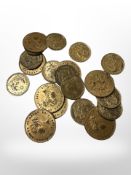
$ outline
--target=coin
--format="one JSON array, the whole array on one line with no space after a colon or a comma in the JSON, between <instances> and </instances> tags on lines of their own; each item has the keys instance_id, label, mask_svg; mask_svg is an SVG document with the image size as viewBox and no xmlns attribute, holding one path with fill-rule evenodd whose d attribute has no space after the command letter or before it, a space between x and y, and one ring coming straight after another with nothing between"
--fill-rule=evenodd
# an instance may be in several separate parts
<instances>
[{"instance_id":1,"label":"coin","mask_svg":"<svg viewBox=\"0 0 131 175\"><path fill-rule=\"evenodd\" d=\"M71 78L66 80L63 82L62 81L61 88L61 89L65 97L70 99L73 100L79 99L83 94L84 92L84 88L85 90L84 84L81 78L77 76L75 76Z\"/></svg>"},{"instance_id":2,"label":"coin","mask_svg":"<svg viewBox=\"0 0 131 175\"><path fill-rule=\"evenodd\" d=\"M44 51L47 47L46 40L46 36L44 34L37 32L32 32L34 33L30 33L25 36L23 40L23 45L26 51L30 53L29 54L33 53L38 54Z\"/></svg>"},{"instance_id":3,"label":"coin","mask_svg":"<svg viewBox=\"0 0 131 175\"><path fill-rule=\"evenodd\" d=\"M110 138L114 133L116 127L116 123L115 121L111 121L107 120L102 117L101 116L98 111L97 107L94 107L89 113L88 117L86 118L85 127L86 130L89 135L94 138L100 140L104 140Z\"/></svg>"},{"instance_id":4,"label":"coin","mask_svg":"<svg viewBox=\"0 0 131 175\"><path fill-rule=\"evenodd\" d=\"M25 74L21 73L16 73L12 75L8 78L6 85L8 92L12 94L13 95L19 96L22 95L28 90L30 83L28 78Z\"/></svg>"},{"instance_id":5,"label":"coin","mask_svg":"<svg viewBox=\"0 0 131 175\"><path fill-rule=\"evenodd\" d=\"M59 110L62 106L64 101L64 96L62 92L60 87L58 85L51 83L48 83L41 85L36 91L34 99L35 97L35 103L38 108L43 108L49 111L50 112L55 112Z\"/></svg>"},{"instance_id":6,"label":"coin","mask_svg":"<svg viewBox=\"0 0 131 175\"><path fill-rule=\"evenodd\" d=\"M28 115L25 121L25 131L28 137L33 141L40 143L50 140L53 136L55 132L56 128L56 124L55 119L54 119L52 114L47 111L43 109L39 109L35 110Z\"/></svg>"},{"instance_id":7,"label":"coin","mask_svg":"<svg viewBox=\"0 0 131 175\"><path fill-rule=\"evenodd\" d=\"M100 97L104 97L109 95L113 92L114 88L115 84L114 86L114 81L112 77L107 73L103 71L99 70L95 70L90 72L89 72L86 77L85 80L85 85L88 91L95 96Z\"/></svg>"},{"instance_id":8,"label":"coin","mask_svg":"<svg viewBox=\"0 0 131 175\"><path fill-rule=\"evenodd\" d=\"M63 49L66 45L66 38L62 35L58 33L52 33L48 35L47 38L47 45L50 49L55 50L59 50Z\"/></svg>"},{"instance_id":9,"label":"coin","mask_svg":"<svg viewBox=\"0 0 131 175\"><path fill-rule=\"evenodd\" d=\"M55 72L59 65L59 62L57 61L48 61L44 66L42 72L43 77L44 77L47 81L55 83L56 81L55 76Z\"/></svg>"},{"instance_id":10,"label":"coin","mask_svg":"<svg viewBox=\"0 0 131 175\"><path fill-rule=\"evenodd\" d=\"M88 45L82 42L77 42L72 45L71 46L69 50L69 54L72 59L78 62L83 62L87 60L91 55L91 50Z\"/></svg>"},{"instance_id":11,"label":"coin","mask_svg":"<svg viewBox=\"0 0 131 175\"><path fill-rule=\"evenodd\" d=\"M83 99L79 99L74 102L71 107L71 115L75 122L76 122L83 125L85 124L85 120L88 116L88 114L90 111L94 106L92 102L90 100L82 98Z\"/></svg>"},{"instance_id":12,"label":"coin","mask_svg":"<svg viewBox=\"0 0 131 175\"><path fill-rule=\"evenodd\" d=\"M124 68L124 61L121 56L117 55L119 54L111 53L109 53L105 55L104 56L102 59L101 64L104 70L109 73L112 74L118 74L122 72Z\"/></svg>"}]
</instances>

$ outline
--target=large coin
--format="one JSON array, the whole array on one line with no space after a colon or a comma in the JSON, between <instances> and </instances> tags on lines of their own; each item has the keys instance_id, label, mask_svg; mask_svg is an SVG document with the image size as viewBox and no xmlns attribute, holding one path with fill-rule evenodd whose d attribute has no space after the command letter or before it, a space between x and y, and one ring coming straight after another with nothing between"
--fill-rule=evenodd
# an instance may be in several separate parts
<instances>
[{"instance_id":1,"label":"large coin","mask_svg":"<svg viewBox=\"0 0 131 175\"><path fill-rule=\"evenodd\" d=\"M66 40L64 36L58 33L52 33L48 35L47 38L47 45L50 49L55 50L59 50L63 49L66 45Z\"/></svg>"},{"instance_id":2,"label":"large coin","mask_svg":"<svg viewBox=\"0 0 131 175\"><path fill-rule=\"evenodd\" d=\"M62 92L60 87L58 85L50 83L46 83L46 84L41 85L37 90L35 94L35 103L38 108L43 108L49 111L50 112L55 112L59 110L62 106L64 102L64 96Z\"/></svg>"},{"instance_id":3,"label":"large coin","mask_svg":"<svg viewBox=\"0 0 131 175\"><path fill-rule=\"evenodd\" d=\"M72 44L69 50L69 54L72 59L78 62L83 62L87 60L91 55L91 50L85 43L81 42L76 42L78 43L74 43L73 46Z\"/></svg>"},{"instance_id":4,"label":"large coin","mask_svg":"<svg viewBox=\"0 0 131 175\"><path fill-rule=\"evenodd\" d=\"M47 141L52 138L55 132L56 128L56 124L55 119L54 119L52 114L47 111L43 109L38 109L34 111L29 114L25 121L25 131L27 135L32 141L39 142L39 143Z\"/></svg>"},{"instance_id":5,"label":"large coin","mask_svg":"<svg viewBox=\"0 0 131 175\"><path fill-rule=\"evenodd\" d=\"M28 78L25 74L21 73L16 73L12 75L8 78L6 85L8 92L9 92L13 95L19 96L22 95L28 90L30 83Z\"/></svg>"},{"instance_id":6,"label":"large coin","mask_svg":"<svg viewBox=\"0 0 131 175\"><path fill-rule=\"evenodd\" d=\"M113 92L114 88L114 81L112 77L107 73L103 71L99 70L93 70L95 71L90 71L92 72L88 73L85 79L85 85L88 91L95 96L100 97L104 97L109 95Z\"/></svg>"},{"instance_id":7,"label":"large coin","mask_svg":"<svg viewBox=\"0 0 131 175\"><path fill-rule=\"evenodd\" d=\"M76 100L72 105L71 108L71 115L75 122L76 122L83 125L85 124L85 121L88 116L88 114L90 111L94 106L92 102L90 100L86 99L80 99Z\"/></svg>"},{"instance_id":8,"label":"large coin","mask_svg":"<svg viewBox=\"0 0 131 175\"><path fill-rule=\"evenodd\" d=\"M124 60L117 54L113 53L109 53L105 55L102 59L101 64L104 70L109 73L112 74L118 74L122 72L124 68Z\"/></svg>"},{"instance_id":9,"label":"large coin","mask_svg":"<svg viewBox=\"0 0 131 175\"><path fill-rule=\"evenodd\" d=\"M115 121L111 121L107 120L102 117L101 116L99 113L97 108L96 107L94 108L90 111L85 123L85 128L88 134L92 137L99 140L104 140L110 138L113 134L115 130L116 126L116 122Z\"/></svg>"}]
</instances>

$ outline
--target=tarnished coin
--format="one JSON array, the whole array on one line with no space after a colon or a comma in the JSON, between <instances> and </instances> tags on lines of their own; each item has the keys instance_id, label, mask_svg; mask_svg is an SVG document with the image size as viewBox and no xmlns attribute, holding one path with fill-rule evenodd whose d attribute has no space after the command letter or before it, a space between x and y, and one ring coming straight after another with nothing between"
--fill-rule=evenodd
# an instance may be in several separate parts
<instances>
[{"instance_id":1,"label":"tarnished coin","mask_svg":"<svg viewBox=\"0 0 131 175\"><path fill-rule=\"evenodd\" d=\"M114 121L110 121L103 118L99 113L97 108L96 107L94 108L90 111L85 123L85 128L88 134L92 137L99 140L104 140L110 138L114 133L116 126L116 122Z\"/></svg>"},{"instance_id":2,"label":"tarnished coin","mask_svg":"<svg viewBox=\"0 0 131 175\"><path fill-rule=\"evenodd\" d=\"M59 66L59 62L57 61L48 61L44 66L42 72L43 77L48 81L51 82L55 83L56 81L55 76L55 72Z\"/></svg>"},{"instance_id":3,"label":"tarnished coin","mask_svg":"<svg viewBox=\"0 0 131 175\"><path fill-rule=\"evenodd\" d=\"M46 40L46 36L44 34L37 32L32 32L34 33L30 33L25 36L23 40L23 45L26 51L30 53L29 54L33 53L34 56L34 52L36 54L38 54L44 51L47 47Z\"/></svg>"},{"instance_id":4,"label":"tarnished coin","mask_svg":"<svg viewBox=\"0 0 131 175\"><path fill-rule=\"evenodd\" d=\"M36 91L34 99L35 97L35 103L38 108L43 108L49 111L50 112L55 112L59 110L62 106L64 102L64 96L62 92L60 87L58 85L51 83L48 83L41 85Z\"/></svg>"},{"instance_id":5,"label":"tarnished coin","mask_svg":"<svg viewBox=\"0 0 131 175\"><path fill-rule=\"evenodd\" d=\"M124 60L117 54L113 53L109 53L105 55L104 56L102 59L101 64L104 70L109 73L112 74L118 74L122 72L124 68Z\"/></svg>"},{"instance_id":6,"label":"tarnished coin","mask_svg":"<svg viewBox=\"0 0 131 175\"><path fill-rule=\"evenodd\" d=\"M78 62L83 62L87 60L91 55L91 50L88 45L82 42L76 42L78 43L74 43L73 46L72 44L69 50L69 54L72 59Z\"/></svg>"},{"instance_id":7,"label":"tarnished coin","mask_svg":"<svg viewBox=\"0 0 131 175\"><path fill-rule=\"evenodd\" d=\"M120 106L121 100L121 96L118 90L116 89L114 89L114 90L110 95L105 97L101 97L97 98L98 103L103 106L109 108L114 108L118 106L119 104Z\"/></svg>"},{"instance_id":8,"label":"tarnished coin","mask_svg":"<svg viewBox=\"0 0 131 175\"><path fill-rule=\"evenodd\" d=\"M103 117L108 120L116 120L118 118L122 115L123 109L121 104L118 106L114 108L107 108L103 106L98 103L98 110L102 117Z\"/></svg>"},{"instance_id":9,"label":"tarnished coin","mask_svg":"<svg viewBox=\"0 0 131 175\"><path fill-rule=\"evenodd\" d=\"M88 73L85 79L85 85L88 91L95 96L100 97L104 97L109 95L113 92L114 88L115 87L113 78L107 73L103 71L99 70L93 70L95 71L90 71L92 72Z\"/></svg>"},{"instance_id":10,"label":"tarnished coin","mask_svg":"<svg viewBox=\"0 0 131 175\"><path fill-rule=\"evenodd\" d=\"M71 78L66 80L63 82L62 81L61 88L63 93L65 97L70 99L73 100L79 99L83 94L85 89L84 84L81 78L77 76L75 76Z\"/></svg>"},{"instance_id":11,"label":"tarnished coin","mask_svg":"<svg viewBox=\"0 0 131 175\"><path fill-rule=\"evenodd\" d=\"M28 137L33 141L40 143L50 140L53 136L55 132L56 128L56 123L54 118L52 114L47 111L43 109L38 109L34 111L29 114L25 121L25 131Z\"/></svg>"},{"instance_id":12,"label":"tarnished coin","mask_svg":"<svg viewBox=\"0 0 131 175\"><path fill-rule=\"evenodd\" d=\"M92 102L90 100L86 99L80 99L76 100L72 105L71 108L71 115L75 122L76 122L83 125L85 124L85 121L88 116L88 114L90 111L94 106Z\"/></svg>"},{"instance_id":13,"label":"tarnished coin","mask_svg":"<svg viewBox=\"0 0 131 175\"><path fill-rule=\"evenodd\" d=\"M8 92L9 92L13 95L19 96L22 95L28 90L30 83L28 78L25 74L21 73L16 73L12 75L8 78L6 85Z\"/></svg>"},{"instance_id":14,"label":"tarnished coin","mask_svg":"<svg viewBox=\"0 0 131 175\"><path fill-rule=\"evenodd\" d=\"M47 45L50 49L55 50L59 50L63 49L66 45L66 38L62 35L58 33L52 33L48 35L47 38Z\"/></svg>"}]
</instances>

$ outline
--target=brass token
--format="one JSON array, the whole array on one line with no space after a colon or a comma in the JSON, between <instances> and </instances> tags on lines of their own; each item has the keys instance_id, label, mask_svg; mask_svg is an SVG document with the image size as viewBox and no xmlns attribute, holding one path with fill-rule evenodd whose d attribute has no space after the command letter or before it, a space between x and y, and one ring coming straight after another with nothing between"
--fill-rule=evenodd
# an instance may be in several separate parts
<instances>
[{"instance_id":1,"label":"brass token","mask_svg":"<svg viewBox=\"0 0 131 175\"><path fill-rule=\"evenodd\" d=\"M44 77L47 81L55 83L56 81L55 76L55 72L59 65L59 62L57 61L48 61L44 66L42 72L43 77Z\"/></svg>"},{"instance_id":2,"label":"brass token","mask_svg":"<svg viewBox=\"0 0 131 175\"><path fill-rule=\"evenodd\" d=\"M85 121L88 116L88 114L90 111L94 106L92 102L90 100L86 99L79 99L77 100L72 104L71 109L71 115L75 122L80 123L78 124L84 125L85 123Z\"/></svg>"},{"instance_id":3,"label":"brass token","mask_svg":"<svg viewBox=\"0 0 131 175\"><path fill-rule=\"evenodd\" d=\"M25 121L25 131L28 137L33 141L40 143L50 140L53 136L55 132L56 128L56 123L54 118L52 114L47 111L43 109L38 109L30 113L27 117Z\"/></svg>"},{"instance_id":4,"label":"brass token","mask_svg":"<svg viewBox=\"0 0 131 175\"><path fill-rule=\"evenodd\" d=\"M107 73L103 71L99 70L93 70L95 71L90 71L92 72L88 73L85 79L85 85L88 91L95 96L100 97L104 97L109 95L113 92L114 88L115 84L114 86L114 81L112 77Z\"/></svg>"},{"instance_id":5,"label":"brass token","mask_svg":"<svg viewBox=\"0 0 131 175\"><path fill-rule=\"evenodd\" d=\"M66 45L66 38L62 35L58 33L52 33L48 35L47 38L47 45L50 49L55 50L59 50L63 49Z\"/></svg>"},{"instance_id":6,"label":"brass token","mask_svg":"<svg viewBox=\"0 0 131 175\"><path fill-rule=\"evenodd\" d=\"M72 59L78 62L83 62L87 60L91 55L91 48L90 50L89 46L82 42L76 42L78 43L74 43L73 46L72 44L69 50L69 54Z\"/></svg>"},{"instance_id":7,"label":"brass token","mask_svg":"<svg viewBox=\"0 0 131 175\"><path fill-rule=\"evenodd\" d=\"M13 95L19 96L24 94L28 89L30 84L28 77L22 73L16 73L12 75L8 78L6 85L8 92L12 94Z\"/></svg>"},{"instance_id":8,"label":"brass token","mask_svg":"<svg viewBox=\"0 0 131 175\"><path fill-rule=\"evenodd\" d=\"M124 68L124 60L117 54L113 53L109 53L105 55L102 59L101 64L104 70L109 73L112 74L118 74L122 72Z\"/></svg>"},{"instance_id":9,"label":"brass token","mask_svg":"<svg viewBox=\"0 0 131 175\"><path fill-rule=\"evenodd\" d=\"M97 107L94 107L89 113L88 117L86 118L85 127L86 130L89 135L94 138L100 140L104 140L110 138L114 133L116 126L116 122L114 121L110 121L103 118L99 113Z\"/></svg>"},{"instance_id":10,"label":"brass token","mask_svg":"<svg viewBox=\"0 0 131 175\"><path fill-rule=\"evenodd\" d=\"M64 101L64 96L62 92L60 87L58 85L51 83L48 83L41 85L36 91L34 99L35 97L35 103L38 108L44 108L44 109L49 111L50 112L55 112L59 110L62 106Z\"/></svg>"}]
</instances>

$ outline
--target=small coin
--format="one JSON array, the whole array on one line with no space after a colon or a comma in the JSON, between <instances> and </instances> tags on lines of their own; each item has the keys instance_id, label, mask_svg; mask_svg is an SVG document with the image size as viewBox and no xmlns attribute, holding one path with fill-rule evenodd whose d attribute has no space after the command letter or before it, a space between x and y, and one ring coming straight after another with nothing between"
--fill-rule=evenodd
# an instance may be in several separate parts
<instances>
[{"instance_id":1,"label":"small coin","mask_svg":"<svg viewBox=\"0 0 131 175\"><path fill-rule=\"evenodd\" d=\"M76 42L78 43L74 43L73 46L72 44L69 50L69 54L72 59L78 62L83 62L87 60L91 55L91 50L88 45L82 42Z\"/></svg>"},{"instance_id":2,"label":"small coin","mask_svg":"<svg viewBox=\"0 0 131 175\"><path fill-rule=\"evenodd\" d=\"M35 54L38 54L44 51L47 47L46 40L46 36L44 34L37 32L32 32L34 33L30 33L25 36L23 40L23 45L26 51L30 53L28 54L32 54L33 52L33 56Z\"/></svg>"},{"instance_id":3,"label":"small coin","mask_svg":"<svg viewBox=\"0 0 131 175\"><path fill-rule=\"evenodd\" d=\"M104 140L110 138L114 133L116 127L116 123L115 121L111 121L107 120L102 117L101 116L98 111L97 107L96 107L92 109L89 113L88 117L86 118L85 127L86 130L89 135L94 138L100 140Z\"/></svg>"},{"instance_id":4,"label":"small coin","mask_svg":"<svg viewBox=\"0 0 131 175\"><path fill-rule=\"evenodd\" d=\"M43 109L38 109L30 113L27 117L25 121L25 131L28 137L33 141L40 143L50 140L53 136L55 132L56 128L56 123L54 118L52 114L47 111Z\"/></svg>"},{"instance_id":5,"label":"small coin","mask_svg":"<svg viewBox=\"0 0 131 175\"><path fill-rule=\"evenodd\" d=\"M36 91L34 99L35 97L35 103L38 108L44 108L44 109L49 111L50 112L55 112L59 110L62 106L64 102L64 96L62 92L60 87L58 85L51 83L48 83L41 85Z\"/></svg>"},{"instance_id":6,"label":"small coin","mask_svg":"<svg viewBox=\"0 0 131 175\"><path fill-rule=\"evenodd\" d=\"M113 92L108 96L105 97L101 97L97 98L98 103L103 106L107 108L114 108L120 105L121 101L121 96L118 90L115 88Z\"/></svg>"},{"instance_id":7,"label":"small coin","mask_svg":"<svg viewBox=\"0 0 131 175\"><path fill-rule=\"evenodd\" d=\"M109 73L112 74L118 74L122 72L124 68L124 60L117 54L113 53L109 53L105 55L104 56L102 59L101 64L104 70Z\"/></svg>"},{"instance_id":8,"label":"small coin","mask_svg":"<svg viewBox=\"0 0 131 175\"><path fill-rule=\"evenodd\" d=\"M83 94L85 89L84 84L81 78L77 76L75 76L71 78L66 80L63 82L62 81L61 88L63 93L65 97L70 99L73 100L79 99Z\"/></svg>"},{"instance_id":9,"label":"small coin","mask_svg":"<svg viewBox=\"0 0 131 175\"><path fill-rule=\"evenodd\" d=\"M88 114L90 111L94 106L92 102L90 100L86 99L82 98L84 99L79 99L74 102L71 107L71 115L75 122L76 122L83 125L85 124L85 121L88 116Z\"/></svg>"},{"instance_id":10,"label":"small coin","mask_svg":"<svg viewBox=\"0 0 131 175\"><path fill-rule=\"evenodd\" d=\"M116 120L118 118L122 115L123 109L121 104L118 106L114 108L107 108L103 106L98 103L98 110L102 117L103 117L108 120Z\"/></svg>"},{"instance_id":11,"label":"small coin","mask_svg":"<svg viewBox=\"0 0 131 175\"><path fill-rule=\"evenodd\" d=\"M104 97L109 95L113 92L114 88L115 87L113 78L107 73L103 71L99 70L95 70L90 72L89 72L86 77L85 80L85 85L88 91L95 96L100 97Z\"/></svg>"},{"instance_id":12,"label":"small coin","mask_svg":"<svg viewBox=\"0 0 131 175\"><path fill-rule=\"evenodd\" d=\"M21 73L16 73L12 75L8 78L6 85L8 92L12 94L13 95L19 96L22 95L28 90L30 83L28 78L25 74Z\"/></svg>"},{"instance_id":13,"label":"small coin","mask_svg":"<svg viewBox=\"0 0 131 175\"><path fill-rule=\"evenodd\" d=\"M56 82L55 76L55 72L59 66L59 62L57 61L48 61L44 66L42 72L43 77L48 81L54 83Z\"/></svg>"},{"instance_id":14,"label":"small coin","mask_svg":"<svg viewBox=\"0 0 131 175\"><path fill-rule=\"evenodd\" d=\"M66 38L62 35L58 33L52 33L48 35L47 38L47 45L50 49L55 50L59 50L63 49L66 45Z\"/></svg>"}]
</instances>

